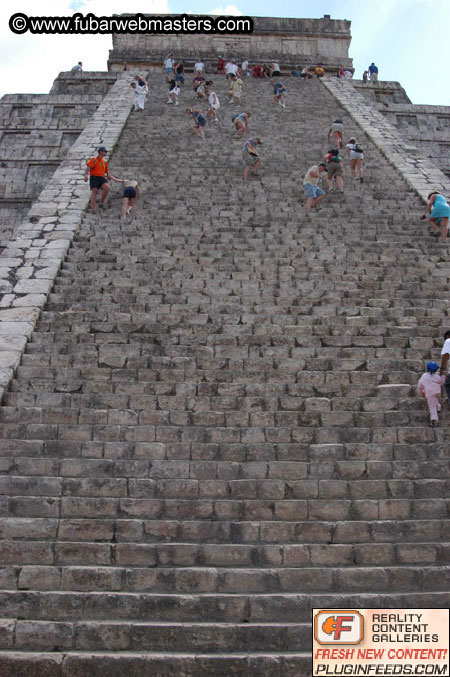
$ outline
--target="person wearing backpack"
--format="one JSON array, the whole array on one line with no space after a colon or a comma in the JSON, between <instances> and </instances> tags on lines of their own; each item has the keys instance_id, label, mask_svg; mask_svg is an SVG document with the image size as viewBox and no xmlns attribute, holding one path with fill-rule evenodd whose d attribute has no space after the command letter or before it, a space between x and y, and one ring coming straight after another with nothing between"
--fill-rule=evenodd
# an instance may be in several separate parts
<instances>
[{"instance_id":1,"label":"person wearing backpack","mask_svg":"<svg viewBox=\"0 0 450 677\"><path fill-rule=\"evenodd\" d=\"M356 137L351 137L346 145L346 151L350 161L352 177L358 179L362 184L363 180L363 163L364 159L363 150L361 146L356 142Z\"/></svg>"},{"instance_id":2,"label":"person wearing backpack","mask_svg":"<svg viewBox=\"0 0 450 677\"><path fill-rule=\"evenodd\" d=\"M343 194L343 175L342 160L339 154L339 149L331 149L324 157L324 159L327 164L327 181L329 190L333 190L333 178L335 178L339 191Z\"/></svg>"}]
</instances>

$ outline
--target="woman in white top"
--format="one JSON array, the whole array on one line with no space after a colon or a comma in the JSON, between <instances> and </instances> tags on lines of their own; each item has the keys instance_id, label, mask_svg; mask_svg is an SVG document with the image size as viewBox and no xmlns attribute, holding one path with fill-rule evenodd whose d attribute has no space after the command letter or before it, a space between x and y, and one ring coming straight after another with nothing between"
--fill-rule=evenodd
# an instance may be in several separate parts
<instances>
[{"instance_id":1,"label":"woman in white top","mask_svg":"<svg viewBox=\"0 0 450 677\"><path fill-rule=\"evenodd\" d=\"M281 75L280 68L279 64L276 62L272 62L271 66L270 77L275 76L279 76Z\"/></svg>"},{"instance_id":2,"label":"woman in white top","mask_svg":"<svg viewBox=\"0 0 450 677\"><path fill-rule=\"evenodd\" d=\"M350 159L352 178L358 178L363 183L363 165L364 159L363 150L357 143L355 137L351 137L346 145L346 152Z\"/></svg>"},{"instance_id":3,"label":"woman in white top","mask_svg":"<svg viewBox=\"0 0 450 677\"><path fill-rule=\"evenodd\" d=\"M217 111L220 107L220 103L217 94L213 91L208 88L204 91L208 96L209 108L206 114L207 119L212 121L219 122L219 119L217 115Z\"/></svg>"},{"instance_id":4,"label":"woman in white top","mask_svg":"<svg viewBox=\"0 0 450 677\"><path fill-rule=\"evenodd\" d=\"M199 58L197 62L195 63L194 68L194 75L198 75L203 76L204 67L204 63L202 62L200 58Z\"/></svg>"}]
</instances>

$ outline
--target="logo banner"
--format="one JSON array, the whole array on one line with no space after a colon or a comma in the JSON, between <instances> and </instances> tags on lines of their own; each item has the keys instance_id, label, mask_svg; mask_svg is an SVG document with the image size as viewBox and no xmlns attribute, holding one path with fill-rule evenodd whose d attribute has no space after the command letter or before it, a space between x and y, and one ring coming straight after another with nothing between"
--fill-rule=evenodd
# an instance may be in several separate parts
<instances>
[{"instance_id":1,"label":"logo banner","mask_svg":"<svg viewBox=\"0 0 450 677\"><path fill-rule=\"evenodd\" d=\"M449 666L449 618L450 614L448 609L313 609L312 621L313 629L313 677L360 676L366 675L379 676L407 676L450 675Z\"/></svg>"}]
</instances>

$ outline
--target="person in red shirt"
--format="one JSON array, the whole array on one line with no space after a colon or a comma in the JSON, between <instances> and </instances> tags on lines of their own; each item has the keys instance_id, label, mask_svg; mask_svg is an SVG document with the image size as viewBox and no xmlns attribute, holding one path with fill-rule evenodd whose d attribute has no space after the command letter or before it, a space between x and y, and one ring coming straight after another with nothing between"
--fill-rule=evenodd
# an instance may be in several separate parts
<instances>
[{"instance_id":1,"label":"person in red shirt","mask_svg":"<svg viewBox=\"0 0 450 677\"><path fill-rule=\"evenodd\" d=\"M224 74L225 72L225 61L220 55L219 57L216 66L216 70L217 74Z\"/></svg>"},{"instance_id":2,"label":"person in red shirt","mask_svg":"<svg viewBox=\"0 0 450 677\"><path fill-rule=\"evenodd\" d=\"M252 72L253 77L258 78L263 78L263 70L261 65L259 64L257 64L253 67Z\"/></svg>"},{"instance_id":3,"label":"person in red shirt","mask_svg":"<svg viewBox=\"0 0 450 677\"><path fill-rule=\"evenodd\" d=\"M115 181L122 181L109 174L108 163L105 158L107 151L103 145L99 147L97 157L91 157L87 163L86 173L84 179L87 183L89 175L91 194L91 199L90 203L92 212L95 213L97 195L100 188L101 191L101 197L99 207L102 208L109 191L108 179L110 178Z\"/></svg>"}]
</instances>

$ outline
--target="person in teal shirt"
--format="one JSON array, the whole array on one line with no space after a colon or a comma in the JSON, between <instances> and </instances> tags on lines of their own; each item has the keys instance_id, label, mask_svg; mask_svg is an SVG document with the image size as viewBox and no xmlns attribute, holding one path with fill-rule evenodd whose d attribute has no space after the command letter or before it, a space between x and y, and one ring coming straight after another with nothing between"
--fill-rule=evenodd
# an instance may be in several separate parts
<instances>
[{"instance_id":1,"label":"person in teal shirt","mask_svg":"<svg viewBox=\"0 0 450 677\"><path fill-rule=\"evenodd\" d=\"M441 228L441 237L443 241L447 239L448 226L448 222L450 215L450 207L445 197L437 191L433 191L428 196L428 202L424 213L422 217L424 220L429 213L429 221L435 235L439 237L439 225Z\"/></svg>"}]
</instances>

